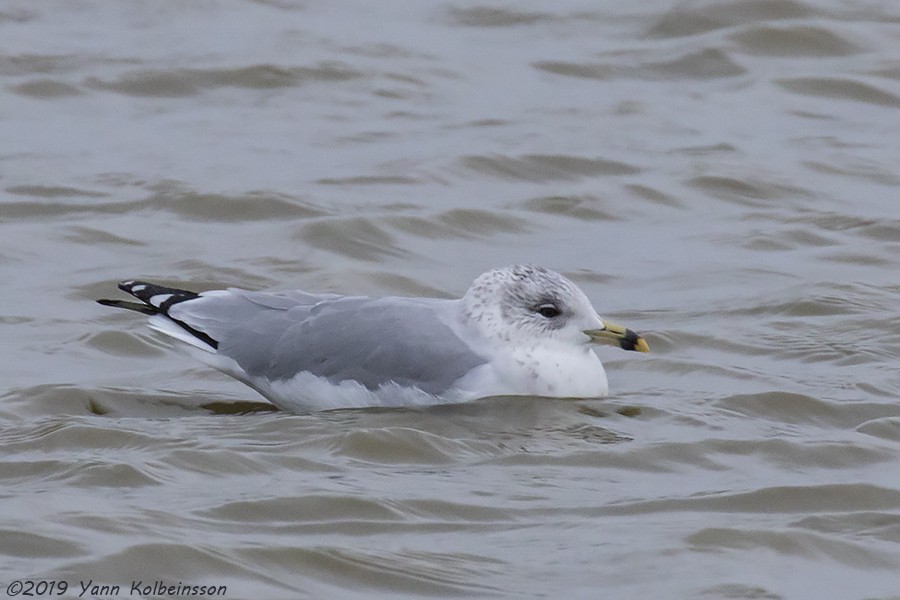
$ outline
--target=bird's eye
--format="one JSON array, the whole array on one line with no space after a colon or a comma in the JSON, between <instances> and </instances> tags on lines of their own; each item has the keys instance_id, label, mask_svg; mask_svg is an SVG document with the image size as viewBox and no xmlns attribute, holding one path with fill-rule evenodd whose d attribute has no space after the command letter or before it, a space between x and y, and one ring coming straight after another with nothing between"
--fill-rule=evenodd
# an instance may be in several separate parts
<instances>
[{"instance_id":1,"label":"bird's eye","mask_svg":"<svg viewBox=\"0 0 900 600\"><path fill-rule=\"evenodd\" d=\"M537 312L544 317L550 319L558 316L562 313L555 305L551 304L543 304L537 308Z\"/></svg>"}]
</instances>

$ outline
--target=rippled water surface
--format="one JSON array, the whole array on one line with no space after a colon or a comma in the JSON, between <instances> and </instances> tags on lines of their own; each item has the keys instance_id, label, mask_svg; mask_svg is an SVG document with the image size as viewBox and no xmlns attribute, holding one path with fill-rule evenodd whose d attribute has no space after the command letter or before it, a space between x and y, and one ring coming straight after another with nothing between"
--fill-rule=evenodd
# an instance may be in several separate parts
<instances>
[{"instance_id":1,"label":"rippled water surface","mask_svg":"<svg viewBox=\"0 0 900 600\"><path fill-rule=\"evenodd\" d=\"M128 597L133 580L223 586L232 598L394 598L398 597L900 599L900 319L900 5L886 0L560 1L551 3L207 1L190 3L8 0L0 6L0 319L3 385L0 397L0 582L63 580L77 598L80 582L123 586L113 597ZM298 416L266 409L254 392L171 351L136 316L96 305L122 279L139 277L201 289L229 286L403 295L460 296L479 272L520 261L562 270L582 286L601 313L647 334L649 356L602 349L613 393L608 399L579 401L503 398L418 411L362 410Z\"/></svg>"}]
</instances>

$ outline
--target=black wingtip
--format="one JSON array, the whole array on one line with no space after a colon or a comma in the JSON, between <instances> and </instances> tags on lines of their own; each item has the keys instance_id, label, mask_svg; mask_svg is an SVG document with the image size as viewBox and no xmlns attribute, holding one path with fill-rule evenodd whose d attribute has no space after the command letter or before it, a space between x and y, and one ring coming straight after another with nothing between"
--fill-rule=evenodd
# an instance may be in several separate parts
<instances>
[{"instance_id":1,"label":"black wingtip","mask_svg":"<svg viewBox=\"0 0 900 600\"><path fill-rule=\"evenodd\" d=\"M121 290L127 292L125 293L133 294L133 288L138 287L145 286L143 287L152 286L156 285L148 282L137 280L126 280L128 281L123 281L117 284L117 287Z\"/></svg>"},{"instance_id":2,"label":"black wingtip","mask_svg":"<svg viewBox=\"0 0 900 600\"><path fill-rule=\"evenodd\" d=\"M171 288L139 280L128 280L118 284L119 289L131 295L160 312L166 313L174 304L199 298L199 294L191 291L175 288Z\"/></svg>"},{"instance_id":3,"label":"black wingtip","mask_svg":"<svg viewBox=\"0 0 900 600\"><path fill-rule=\"evenodd\" d=\"M134 311L148 315L155 315L160 313L161 311L154 307L146 304L119 300L105 299L98 299L97 303L106 306L125 309Z\"/></svg>"},{"instance_id":4,"label":"black wingtip","mask_svg":"<svg viewBox=\"0 0 900 600\"><path fill-rule=\"evenodd\" d=\"M137 298L141 303L120 300L104 299L96 300L101 305L131 310L147 315L164 315L188 332L213 348L218 349L218 341L207 334L183 321L173 317L169 313L169 309L175 304L199 298L199 294L186 290L166 287L138 280L131 280L118 283L119 289Z\"/></svg>"}]
</instances>

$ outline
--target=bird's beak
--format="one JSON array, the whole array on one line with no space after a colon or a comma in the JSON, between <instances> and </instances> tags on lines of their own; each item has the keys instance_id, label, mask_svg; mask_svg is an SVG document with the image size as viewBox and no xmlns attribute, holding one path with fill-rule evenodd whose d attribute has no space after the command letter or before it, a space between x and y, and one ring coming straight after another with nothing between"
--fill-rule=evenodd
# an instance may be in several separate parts
<instances>
[{"instance_id":1,"label":"bird's beak","mask_svg":"<svg viewBox=\"0 0 900 600\"><path fill-rule=\"evenodd\" d=\"M610 344L619 346L625 350L644 352L649 352L649 347L645 340L635 332L622 326L606 322L604 328L587 330L583 332L590 338L592 342Z\"/></svg>"}]
</instances>

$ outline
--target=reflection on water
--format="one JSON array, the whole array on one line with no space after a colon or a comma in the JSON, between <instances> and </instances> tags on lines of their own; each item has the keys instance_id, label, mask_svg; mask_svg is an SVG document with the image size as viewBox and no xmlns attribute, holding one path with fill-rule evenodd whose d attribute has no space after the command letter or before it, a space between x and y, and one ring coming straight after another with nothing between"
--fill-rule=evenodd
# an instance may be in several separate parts
<instances>
[{"instance_id":1,"label":"reflection on water","mask_svg":"<svg viewBox=\"0 0 900 600\"><path fill-rule=\"evenodd\" d=\"M754 0L622 3L577 1L515 5L389 2L324 5L278 2L171 5L9 1L1 8L4 138L0 160L5 388L0 395L1 554L4 579L87 579L126 586L133 579L227 585L230 597L540 596L650 598L896 598L899 587L900 492L896 476L900 425L897 304L900 246L894 125L900 98L896 7L891 4ZM293 415L272 409L247 389L178 355L129 315L110 314L92 302L131 276L207 289L231 286L399 295L460 296L474 276L498 265L535 262L562 271L583 287L601 313L645 332L654 353L640 357L601 348L614 396L600 400L488 399L464 406Z\"/></svg>"}]
</instances>

